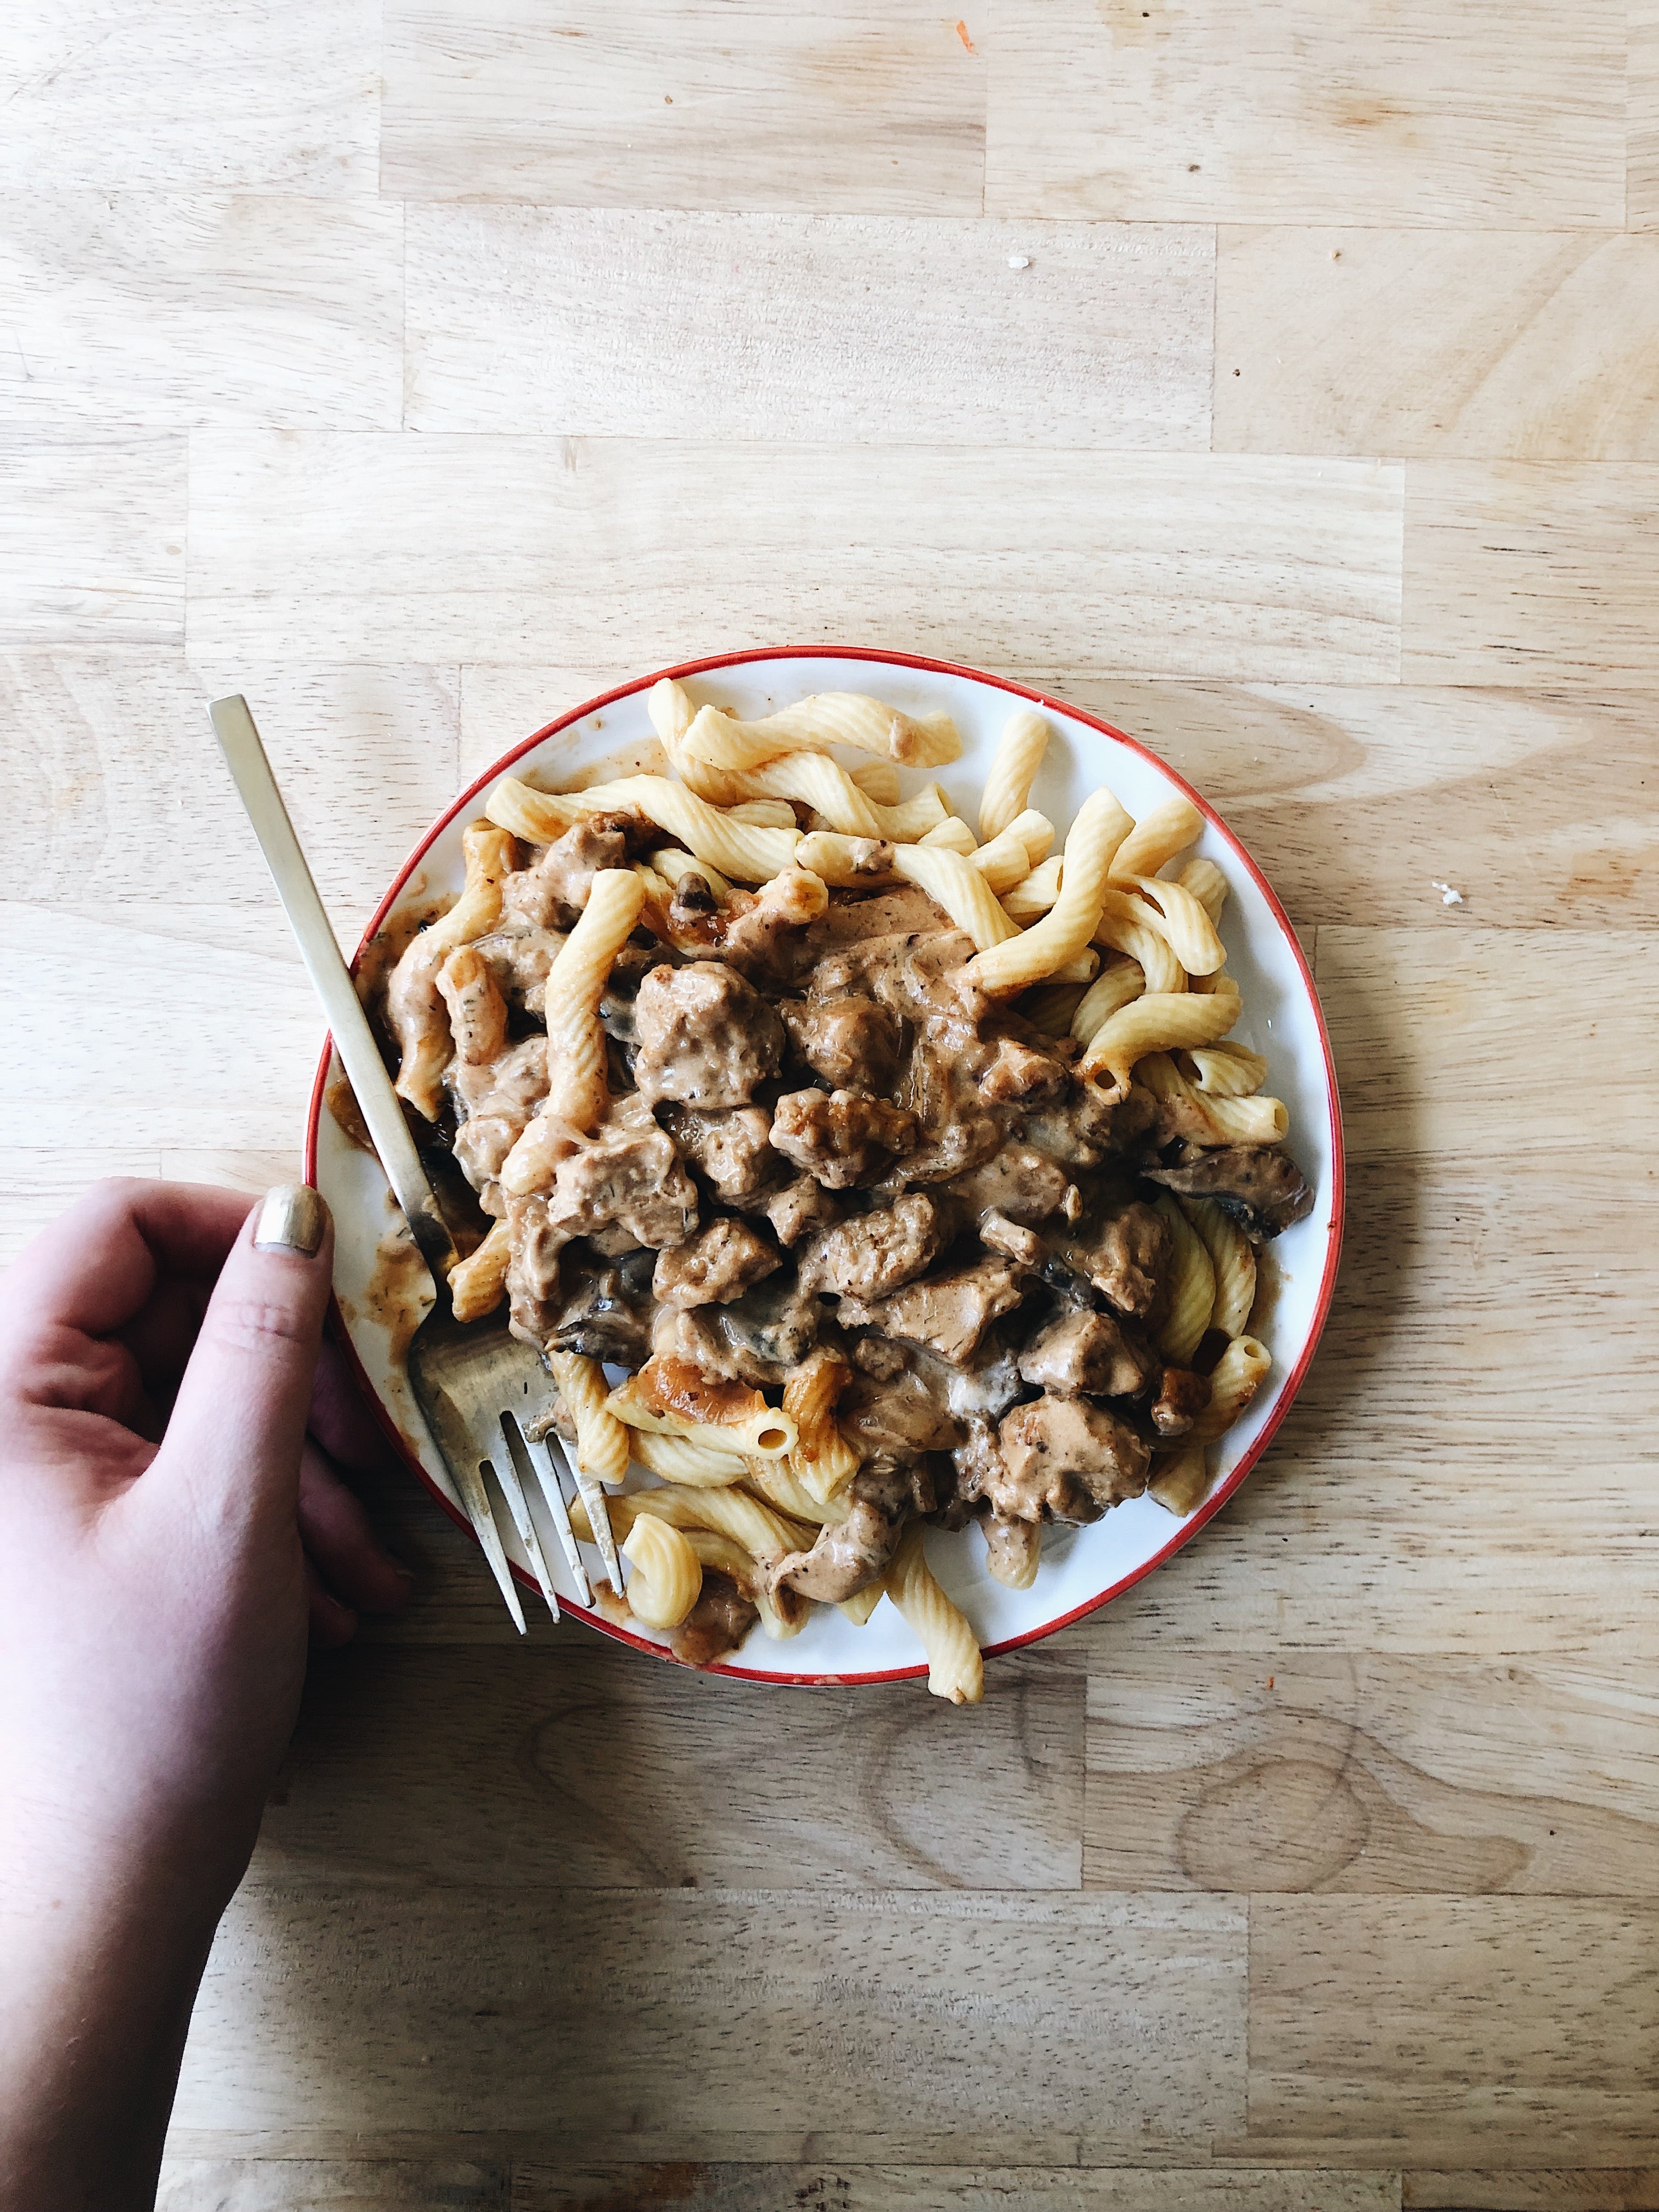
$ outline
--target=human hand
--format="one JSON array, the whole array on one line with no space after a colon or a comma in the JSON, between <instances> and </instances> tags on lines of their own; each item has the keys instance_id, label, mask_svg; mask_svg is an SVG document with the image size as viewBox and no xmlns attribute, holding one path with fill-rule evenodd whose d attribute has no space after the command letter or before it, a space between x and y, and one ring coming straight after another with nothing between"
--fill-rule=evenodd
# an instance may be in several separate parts
<instances>
[{"instance_id":1,"label":"human hand","mask_svg":"<svg viewBox=\"0 0 1659 2212\"><path fill-rule=\"evenodd\" d=\"M337 1366L313 1380L331 1269L332 1230L314 1193L289 1202L289 1244L258 1249L273 1215L222 1189L118 1182L98 1186L19 1258L0 1287L0 1854L7 1875L3 1981L39 1993L47 2017L63 2003L96 2005L80 2064L88 2062L112 2011L131 2025L151 2000L170 2008L179 2038L214 1925L248 1860L264 1797L292 1728L304 1672L307 1625L325 1642L350 1634L354 1606L391 1610L406 1599L409 1580L375 1546L361 1507L332 1472L325 1447L358 1457L368 1425ZM4 2205L9 2104L0 2089L0 2205ZM22 2052L36 2110L56 2094ZM111 1987L143 1960L143 1990Z\"/></svg>"}]
</instances>

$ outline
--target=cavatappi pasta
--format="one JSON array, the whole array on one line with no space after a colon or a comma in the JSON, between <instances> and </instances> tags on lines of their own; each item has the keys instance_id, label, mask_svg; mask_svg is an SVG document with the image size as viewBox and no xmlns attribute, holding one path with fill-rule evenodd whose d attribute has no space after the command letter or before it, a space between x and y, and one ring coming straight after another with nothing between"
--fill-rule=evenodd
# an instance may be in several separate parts
<instances>
[{"instance_id":1,"label":"cavatappi pasta","mask_svg":"<svg viewBox=\"0 0 1659 2212\"><path fill-rule=\"evenodd\" d=\"M922 1528L983 1528L985 1573L1012 1590L1040 1577L1042 1533L1145 1495L1185 1516L1208 1492L1212 1448L1261 1390L1270 1355L1251 1331L1260 1245L1310 1209L1265 1058L1235 1036L1244 1007L1219 933L1228 885L1216 861L1188 852L1204 823L1190 801L1173 798L1134 817L1108 789L1088 797L1064 836L1030 801L1054 733L1034 706L1011 714L970 824L933 775L960 752L951 719L852 693L823 694L746 722L665 678L648 703L670 775L629 775L564 793L504 776L464 837L465 889L397 961L378 1006L398 1060L398 1086L434 1152L452 1154L478 1200L477 1232L448 1284L457 1317L480 1320L506 1304L513 1331L542 1352L581 1493L571 1517L585 1540L605 1492L634 1618L696 1664L720 1658L754 1627L773 1639L797 1635L816 1602L862 1625L885 1598L914 1632L941 1698L977 1702L983 1674L974 1629L928 1567Z\"/></svg>"}]
</instances>

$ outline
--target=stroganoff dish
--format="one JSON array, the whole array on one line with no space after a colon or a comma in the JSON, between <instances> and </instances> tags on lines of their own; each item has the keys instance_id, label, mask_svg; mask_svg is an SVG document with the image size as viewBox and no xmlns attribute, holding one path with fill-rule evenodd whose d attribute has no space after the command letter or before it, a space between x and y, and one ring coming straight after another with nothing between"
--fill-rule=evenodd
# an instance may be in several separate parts
<instances>
[{"instance_id":1,"label":"stroganoff dish","mask_svg":"<svg viewBox=\"0 0 1659 2212\"><path fill-rule=\"evenodd\" d=\"M561 795L504 778L465 836L466 887L397 961L378 1005L424 1146L458 1163L475 1216L450 1285L458 1318L483 1319L506 1302L511 1328L546 1358L553 1422L590 1474L617 1486L636 1467L659 1480L609 1500L635 1617L695 1664L727 1655L754 1629L787 1638L819 1601L862 1622L885 1595L917 1631L937 1695L974 1702L983 1676L973 1632L927 1567L922 1525L981 1531L992 1576L1022 1589L1039 1573L1043 1527L1089 1522L1147 1490L1176 1516L1194 1511L1210 1484L1207 1449L1248 1407L1271 1363L1250 1328L1259 1246L1311 1210L1263 1058L1228 1040L1242 1009L1217 928L1227 885L1212 861L1181 859L1202 827L1197 809L1176 799L1133 822L1108 790L1087 799L1056 854L1054 826L1027 804L1049 731L1029 708L1012 716L970 829L933 782L902 798L898 769L939 767L960 750L947 717L909 715L858 694L827 694L743 723L663 681L649 704L673 776L639 775Z\"/></svg>"}]
</instances>

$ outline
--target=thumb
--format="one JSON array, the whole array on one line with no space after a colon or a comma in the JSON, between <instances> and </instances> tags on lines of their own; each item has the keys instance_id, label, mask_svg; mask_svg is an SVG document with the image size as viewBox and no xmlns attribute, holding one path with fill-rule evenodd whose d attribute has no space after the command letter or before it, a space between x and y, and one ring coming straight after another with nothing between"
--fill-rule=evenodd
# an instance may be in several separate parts
<instances>
[{"instance_id":1,"label":"thumb","mask_svg":"<svg viewBox=\"0 0 1659 2212\"><path fill-rule=\"evenodd\" d=\"M245 1223L221 1270L177 1395L153 1472L206 1482L219 1496L294 1510L312 1386L331 1279L333 1231L326 1204L314 1189L295 1184L274 1188Z\"/></svg>"}]
</instances>

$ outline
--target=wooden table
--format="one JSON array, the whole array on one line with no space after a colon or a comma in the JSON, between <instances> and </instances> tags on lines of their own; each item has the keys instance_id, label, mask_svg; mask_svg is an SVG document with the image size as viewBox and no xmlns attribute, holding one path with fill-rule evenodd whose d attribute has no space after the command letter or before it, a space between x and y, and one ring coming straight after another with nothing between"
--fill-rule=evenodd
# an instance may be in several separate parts
<instances>
[{"instance_id":1,"label":"wooden table","mask_svg":"<svg viewBox=\"0 0 1659 2212\"><path fill-rule=\"evenodd\" d=\"M424 1585L410 1620L319 1665L257 1861L214 1956L186 2063L164 2201L171 2210L416 2206L891 2211L1659 2206L1659 1684L1654 963L1659 950L1659 13L1650 0L974 0L962 23L924 0L18 0L0 58L0 609L9 1245L111 1169L264 1182L291 1170L319 1024L201 712L225 688L252 697L344 936L464 773L606 682L696 653L801 638L913 647L1038 682L1145 737L1228 811L1313 946L1343 1077L1353 1193L1346 1261L1321 1360L1266 1465L1202 1540L1108 1612L992 1671L981 1711L945 1711L915 1689L785 1695L649 1667L570 1628L516 1644L470 1547L410 1489L376 1501Z\"/></svg>"}]
</instances>

